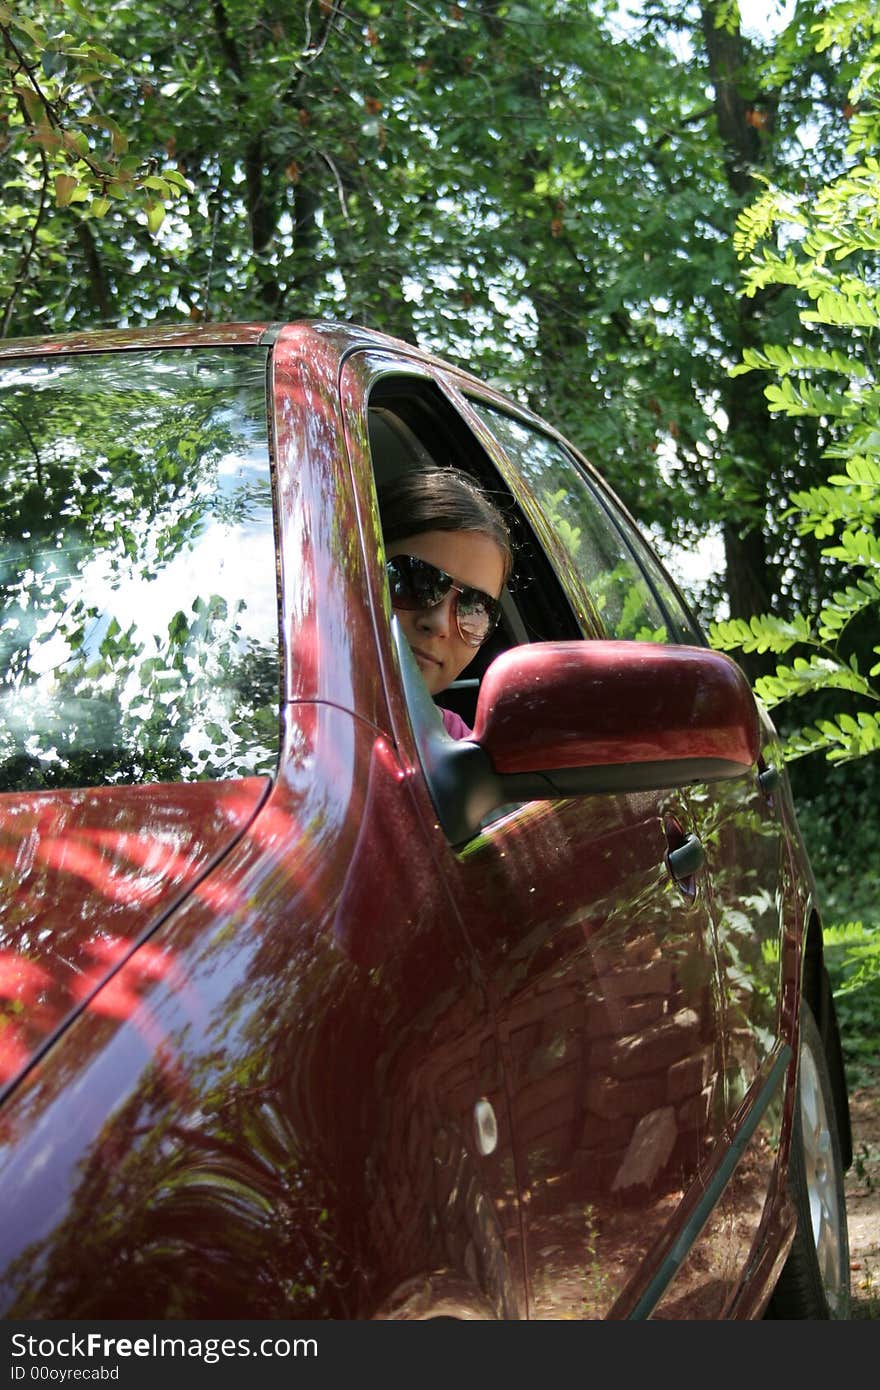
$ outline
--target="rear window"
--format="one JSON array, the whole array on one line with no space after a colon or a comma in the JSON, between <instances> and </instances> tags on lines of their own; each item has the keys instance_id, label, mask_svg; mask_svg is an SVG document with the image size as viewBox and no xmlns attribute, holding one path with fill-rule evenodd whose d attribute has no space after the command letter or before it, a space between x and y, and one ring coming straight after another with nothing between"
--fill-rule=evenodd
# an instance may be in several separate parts
<instances>
[{"instance_id":1,"label":"rear window","mask_svg":"<svg viewBox=\"0 0 880 1390\"><path fill-rule=\"evenodd\" d=\"M274 771L278 757L279 635L275 550L266 402L265 348L72 355L13 361L0 369L0 790L222 778Z\"/></svg>"}]
</instances>

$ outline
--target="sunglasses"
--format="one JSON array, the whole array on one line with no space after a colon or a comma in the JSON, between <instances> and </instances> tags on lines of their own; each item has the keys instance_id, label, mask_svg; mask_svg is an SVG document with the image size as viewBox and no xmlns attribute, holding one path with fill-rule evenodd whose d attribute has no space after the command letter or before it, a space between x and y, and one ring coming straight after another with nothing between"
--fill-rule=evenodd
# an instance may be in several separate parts
<instances>
[{"instance_id":1,"label":"sunglasses","mask_svg":"<svg viewBox=\"0 0 880 1390\"><path fill-rule=\"evenodd\" d=\"M427 610L439 606L451 590L455 595L452 606L458 631L465 644L477 648L485 642L499 621L501 610L500 602L480 589L460 584L449 574L426 561L414 556L398 555L387 562L387 570L393 607L405 611Z\"/></svg>"}]
</instances>

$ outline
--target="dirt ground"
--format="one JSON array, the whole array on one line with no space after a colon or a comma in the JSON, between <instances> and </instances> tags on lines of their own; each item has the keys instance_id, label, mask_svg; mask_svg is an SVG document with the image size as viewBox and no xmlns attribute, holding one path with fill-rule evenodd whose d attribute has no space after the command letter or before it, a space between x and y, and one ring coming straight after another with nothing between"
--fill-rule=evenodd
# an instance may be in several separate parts
<instances>
[{"instance_id":1,"label":"dirt ground","mask_svg":"<svg viewBox=\"0 0 880 1390\"><path fill-rule=\"evenodd\" d=\"M853 1090L850 1099L854 1161L846 1179L846 1185L852 1288L852 1317L880 1319L880 1083L872 1087Z\"/></svg>"}]
</instances>

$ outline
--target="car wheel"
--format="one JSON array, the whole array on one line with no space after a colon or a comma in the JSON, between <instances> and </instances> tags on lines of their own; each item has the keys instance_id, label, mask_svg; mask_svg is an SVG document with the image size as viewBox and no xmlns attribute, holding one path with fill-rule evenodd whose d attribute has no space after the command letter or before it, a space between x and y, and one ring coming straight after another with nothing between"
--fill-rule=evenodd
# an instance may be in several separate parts
<instances>
[{"instance_id":1,"label":"car wheel","mask_svg":"<svg viewBox=\"0 0 880 1390\"><path fill-rule=\"evenodd\" d=\"M849 1253L843 1167L832 1086L820 1031L807 1002L801 1001L798 1080L789 1171L789 1190L798 1219L794 1242L765 1315L772 1318L845 1319L849 1317L850 1295Z\"/></svg>"}]
</instances>

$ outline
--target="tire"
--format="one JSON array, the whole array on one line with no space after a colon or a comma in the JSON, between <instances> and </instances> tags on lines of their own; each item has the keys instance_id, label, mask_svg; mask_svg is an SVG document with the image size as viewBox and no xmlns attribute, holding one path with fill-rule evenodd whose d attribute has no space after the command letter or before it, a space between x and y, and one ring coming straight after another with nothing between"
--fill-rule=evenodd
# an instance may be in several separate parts
<instances>
[{"instance_id":1,"label":"tire","mask_svg":"<svg viewBox=\"0 0 880 1390\"><path fill-rule=\"evenodd\" d=\"M842 1047L833 993L827 970L823 965L820 983L819 1008L813 1012L819 1025L831 1077L843 1169L846 1173L852 1167L853 1157L851 1121Z\"/></svg>"},{"instance_id":2,"label":"tire","mask_svg":"<svg viewBox=\"0 0 880 1390\"><path fill-rule=\"evenodd\" d=\"M848 1319L850 1306L850 1269L843 1164L837 1124L835 1100L821 1034L809 1005L803 999L800 1007L798 1076L788 1180L789 1192L797 1217L796 1236L767 1309L767 1318L806 1319Z\"/></svg>"}]
</instances>

